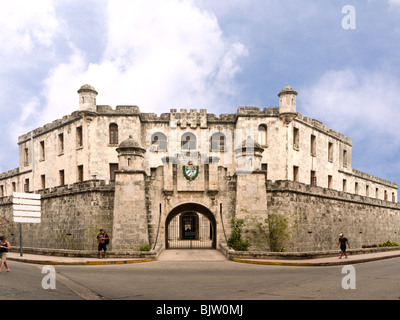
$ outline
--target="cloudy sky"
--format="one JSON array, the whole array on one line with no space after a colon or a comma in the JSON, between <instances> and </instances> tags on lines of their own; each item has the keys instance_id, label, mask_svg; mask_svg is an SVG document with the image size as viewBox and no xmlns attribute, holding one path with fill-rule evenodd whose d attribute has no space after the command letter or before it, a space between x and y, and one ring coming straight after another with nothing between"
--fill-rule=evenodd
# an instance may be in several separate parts
<instances>
[{"instance_id":1,"label":"cloudy sky","mask_svg":"<svg viewBox=\"0 0 400 320\"><path fill-rule=\"evenodd\" d=\"M173 108L205 108L212 113L234 113L239 106L278 106L277 94L287 83L298 91L298 111L306 116L317 119L329 127L353 138L353 168L400 183L400 0L228 0L35 0L0 0L0 126L2 134L0 140L0 172L18 167L17 137L78 109L77 91L82 84L89 83L99 92L97 103L114 106L127 104L139 106L142 112L164 113ZM351 5L354 11L345 10L345 5Z\"/></svg>"}]
</instances>

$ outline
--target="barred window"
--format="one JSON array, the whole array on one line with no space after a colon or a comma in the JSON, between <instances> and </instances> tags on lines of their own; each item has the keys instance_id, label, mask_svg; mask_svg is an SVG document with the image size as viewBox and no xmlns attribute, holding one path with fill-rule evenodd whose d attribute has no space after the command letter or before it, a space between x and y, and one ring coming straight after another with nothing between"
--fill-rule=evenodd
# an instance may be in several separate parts
<instances>
[{"instance_id":1,"label":"barred window","mask_svg":"<svg viewBox=\"0 0 400 320\"><path fill-rule=\"evenodd\" d=\"M111 123L109 127L109 144L113 145L117 145L118 143L118 125L114 123Z\"/></svg>"}]
</instances>

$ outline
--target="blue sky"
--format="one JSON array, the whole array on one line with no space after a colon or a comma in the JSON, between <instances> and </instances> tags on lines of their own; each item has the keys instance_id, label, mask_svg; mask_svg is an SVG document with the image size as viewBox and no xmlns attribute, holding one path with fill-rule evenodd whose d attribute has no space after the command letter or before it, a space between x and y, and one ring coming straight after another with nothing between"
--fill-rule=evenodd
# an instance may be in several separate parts
<instances>
[{"instance_id":1,"label":"blue sky","mask_svg":"<svg viewBox=\"0 0 400 320\"><path fill-rule=\"evenodd\" d=\"M353 138L352 164L354 168L400 184L400 53L400 0L362 0L357 1L305 0L167 0L68 0L58 1L0 0L0 114L2 134L0 140L0 172L18 167L17 137L78 109L78 97L76 92L85 82L93 85L99 93L97 103L114 106L126 104L139 106L142 112L164 113L173 108L206 108L209 112L218 114L236 112L238 106L278 106L277 94L287 83L298 91L298 111L306 116L317 119L329 127ZM355 8L355 29L344 29L341 22L348 15L341 11L346 4Z\"/></svg>"}]
</instances>

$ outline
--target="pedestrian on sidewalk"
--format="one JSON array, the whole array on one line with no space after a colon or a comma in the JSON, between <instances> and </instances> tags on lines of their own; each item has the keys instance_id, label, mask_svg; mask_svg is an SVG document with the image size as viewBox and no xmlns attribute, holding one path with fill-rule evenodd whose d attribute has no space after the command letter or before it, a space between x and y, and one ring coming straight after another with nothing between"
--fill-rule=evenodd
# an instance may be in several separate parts
<instances>
[{"instance_id":1,"label":"pedestrian on sidewalk","mask_svg":"<svg viewBox=\"0 0 400 320\"><path fill-rule=\"evenodd\" d=\"M4 265L6 268L6 272L9 272L10 270L8 264L6 260L8 251L11 247L10 244L7 240L6 236L0 236L0 258L1 262L0 267L0 273Z\"/></svg>"},{"instance_id":2,"label":"pedestrian on sidewalk","mask_svg":"<svg viewBox=\"0 0 400 320\"><path fill-rule=\"evenodd\" d=\"M100 260L102 257L102 250L104 250L104 258L107 258L107 244L109 244L109 237L107 233L105 233L104 229L100 229L100 233L97 236L97 240L99 256Z\"/></svg>"},{"instance_id":3,"label":"pedestrian on sidewalk","mask_svg":"<svg viewBox=\"0 0 400 320\"><path fill-rule=\"evenodd\" d=\"M337 246L338 248L340 244L340 250L341 250L339 259L341 259L344 254L346 259L347 258L346 247L348 246L350 249L350 245L347 238L345 238L342 232L339 236L339 240L337 244Z\"/></svg>"}]
</instances>

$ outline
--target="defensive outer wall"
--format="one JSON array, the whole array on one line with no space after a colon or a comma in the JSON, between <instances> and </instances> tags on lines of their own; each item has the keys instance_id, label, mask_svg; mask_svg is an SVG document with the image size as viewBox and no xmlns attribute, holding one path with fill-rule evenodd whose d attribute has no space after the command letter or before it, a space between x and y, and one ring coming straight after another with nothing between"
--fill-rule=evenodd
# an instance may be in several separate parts
<instances>
[{"instance_id":1,"label":"defensive outer wall","mask_svg":"<svg viewBox=\"0 0 400 320\"><path fill-rule=\"evenodd\" d=\"M350 242L353 249L367 247L389 240L400 243L400 204L290 181L266 181L267 214L276 213L284 215L290 221L291 241L286 246L287 250L293 252L333 250L335 247L339 233L343 232ZM113 217L115 186L98 180L79 183L68 186L47 189L40 191L42 198L42 224L23 224L23 246L28 248L71 250L84 253L96 251L96 236L100 227L113 231ZM0 232L7 234L9 240L14 247L19 246L19 232L18 225L12 222L12 197L2 197L0 201ZM147 210L148 230L151 248L154 247L158 230L157 247L163 249L164 241L165 215L159 216L148 202ZM235 215L234 204L224 214L223 219L216 217L217 224L224 223L226 232L229 237L230 231L229 218ZM132 251L113 250L111 239L110 251L120 255L139 254ZM226 246L226 240L220 231L217 240L217 248ZM234 197L234 186L227 193ZM235 184L235 178L231 177L230 186ZM233 204L236 199L231 198ZM160 230L156 229L160 223Z\"/></svg>"}]
</instances>

